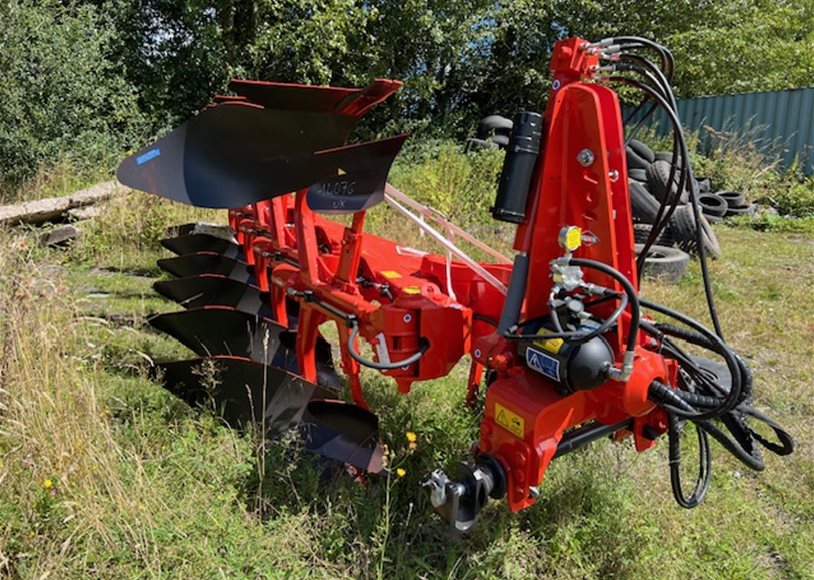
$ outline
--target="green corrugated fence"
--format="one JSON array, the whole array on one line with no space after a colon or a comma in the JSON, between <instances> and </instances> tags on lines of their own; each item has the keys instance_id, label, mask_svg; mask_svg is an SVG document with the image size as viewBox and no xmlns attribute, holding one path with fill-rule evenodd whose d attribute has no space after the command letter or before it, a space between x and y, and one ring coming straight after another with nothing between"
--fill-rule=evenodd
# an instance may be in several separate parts
<instances>
[{"instance_id":1,"label":"green corrugated fence","mask_svg":"<svg viewBox=\"0 0 814 580\"><path fill-rule=\"evenodd\" d=\"M677 104L681 121L687 129L700 130L703 148L713 147L716 142L715 132L732 133L748 138L768 159L779 161L782 167L787 167L796 159L800 159L800 166L807 175L814 174L814 87L798 89L701 97L679 100ZM670 127L665 115L659 110L652 121L657 125L657 131L661 134L667 133Z\"/></svg>"}]
</instances>

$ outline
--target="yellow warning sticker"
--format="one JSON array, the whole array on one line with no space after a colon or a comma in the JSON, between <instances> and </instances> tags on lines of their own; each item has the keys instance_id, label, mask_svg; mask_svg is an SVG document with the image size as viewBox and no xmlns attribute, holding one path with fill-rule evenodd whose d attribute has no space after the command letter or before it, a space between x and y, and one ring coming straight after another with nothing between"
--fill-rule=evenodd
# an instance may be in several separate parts
<instances>
[{"instance_id":1,"label":"yellow warning sticker","mask_svg":"<svg viewBox=\"0 0 814 580\"><path fill-rule=\"evenodd\" d=\"M394 279L403 277L398 273L399 272L394 271L383 271L382 270L381 275L388 279Z\"/></svg>"},{"instance_id":2,"label":"yellow warning sticker","mask_svg":"<svg viewBox=\"0 0 814 580\"><path fill-rule=\"evenodd\" d=\"M551 353L558 354L564 343L564 340L560 338L549 338L551 339L546 339L535 341L535 345Z\"/></svg>"},{"instance_id":3,"label":"yellow warning sticker","mask_svg":"<svg viewBox=\"0 0 814 580\"><path fill-rule=\"evenodd\" d=\"M524 437L525 428L524 419L515 413L498 403L495 403L495 421L500 425L518 437Z\"/></svg>"},{"instance_id":4,"label":"yellow warning sticker","mask_svg":"<svg viewBox=\"0 0 814 580\"><path fill-rule=\"evenodd\" d=\"M412 294L410 295L420 294L421 290L418 286L408 286L402 289L402 291L406 294Z\"/></svg>"}]
</instances>

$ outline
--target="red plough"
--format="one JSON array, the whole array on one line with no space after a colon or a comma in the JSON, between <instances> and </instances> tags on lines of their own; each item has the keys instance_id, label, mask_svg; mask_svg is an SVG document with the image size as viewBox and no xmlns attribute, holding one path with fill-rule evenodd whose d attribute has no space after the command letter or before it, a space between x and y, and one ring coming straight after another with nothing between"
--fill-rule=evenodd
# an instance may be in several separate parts
<instances>
[{"instance_id":1,"label":"red plough","mask_svg":"<svg viewBox=\"0 0 814 580\"><path fill-rule=\"evenodd\" d=\"M369 412L359 369L372 367L393 378L400 392L409 393L412 383L446 376L465 354L472 360L467 390L471 401L485 379L485 411L472 463L463 463L456 480L436 469L426 481L434 507L459 531L470 529L488 498L504 498L514 512L534 504L547 467L553 459L600 437L630 438L638 451L649 449L665 432L669 436L674 494L681 505L693 508L705 495L710 473L709 435L752 468L763 469L757 443L783 455L792 451L791 438L776 424L751 406L751 376L745 364L722 340L710 295L715 332L666 307L643 300L638 291L640 265L635 257L625 155L625 139L618 98L610 82L638 83L650 99L674 114L668 86L671 58L665 49L641 39L625 37L594 43L572 38L556 44L552 59L553 85L544 115L522 112L515 121L492 216L518 225L511 261L463 232L457 235L493 255L495 263L476 262L415 213L436 218L446 231L455 227L386 183L388 171L406 136L347 146L346 142L359 117L400 88L397 81L377 80L361 90L234 80L229 87L237 96L219 96L211 106L162 139L123 161L118 178L129 186L191 205L229 209L229 233L184 226L162 244L178 256L159 262L176 279L156 282L156 290L187 309L151 318L151 324L181 341L201 358L161 365L166 386L193 403L203 395L201 365L221 368L214 394L229 421L262 421L270 437L296 426L309 447L323 455L375 473L383 470L375 416ZM440 243L446 255L427 254L363 231L366 211L384 200ZM698 431L701 471L693 494L685 497L678 473L678 431L689 420ZM336 324L342 368L354 405L335 401L342 384L335 370L331 347L319 332L325 322ZM675 195L663 199L660 213L668 218L685 188L697 202L690 165L677 166ZM762 421L776 433L777 442L765 440L746 421ZM681 342L707 350L718 362L688 354ZM326 218L329 214L353 214L348 227ZM690 159L679 130L675 141L682 159ZM656 322L646 310L671 318L680 326ZM660 55L661 67L641 56L649 51ZM372 358L359 351L362 339L372 347Z\"/></svg>"}]
</instances>

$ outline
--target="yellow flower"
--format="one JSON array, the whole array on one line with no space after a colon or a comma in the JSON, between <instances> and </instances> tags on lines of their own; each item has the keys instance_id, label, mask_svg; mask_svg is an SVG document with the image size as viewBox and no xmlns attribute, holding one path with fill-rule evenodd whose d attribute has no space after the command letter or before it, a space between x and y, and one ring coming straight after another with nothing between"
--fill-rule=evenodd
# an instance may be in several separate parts
<instances>
[{"instance_id":1,"label":"yellow flower","mask_svg":"<svg viewBox=\"0 0 814 580\"><path fill-rule=\"evenodd\" d=\"M413 451L417 448L417 444L413 442L410 442L408 445L408 449L411 451Z\"/></svg>"},{"instance_id":2,"label":"yellow flower","mask_svg":"<svg viewBox=\"0 0 814 580\"><path fill-rule=\"evenodd\" d=\"M403 468L397 468L396 472L399 478L400 477L404 477L406 474L406 470Z\"/></svg>"},{"instance_id":3,"label":"yellow flower","mask_svg":"<svg viewBox=\"0 0 814 580\"><path fill-rule=\"evenodd\" d=\"M42 487L46 490L53 488L53 481L50 479L45 479L42 483Z\"/></svg>"},{"instance_id":4,"label":"yellow flower","mask_svg":"<svg viewBox=\"0 0 814 580\"><path fill-rule=\"evenodd\" d=\"M407 433L406 431L406 436L407 440L411 443L415 443L417 439L417 435L413 432L409 431Z\"/></svg>"}]
</instances>

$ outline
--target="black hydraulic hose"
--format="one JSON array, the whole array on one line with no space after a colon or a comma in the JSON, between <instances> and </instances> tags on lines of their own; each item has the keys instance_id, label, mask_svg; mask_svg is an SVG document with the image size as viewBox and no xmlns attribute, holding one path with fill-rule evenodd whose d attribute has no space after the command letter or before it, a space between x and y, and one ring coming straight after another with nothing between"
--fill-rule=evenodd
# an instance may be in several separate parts
<instances>
[{"instance_id":1,"label":"black hydraulic hose","mask_svg":"<svg viewBox=\"0 0 814 580\"><path fill-rule=\"evenodd\" d=\"M686 325L704 335L715 346L713 350L723 357L729 370L732 381L730 388L720 407L698 414L687 414L679 409L675 410L683 416L696 420L716 418L733 409L740 401L742 381L740 366L734 354L719 336L693 319L668 307L654 303L644 299L640 299L641 306L665 315Z\"/></svg>"},{"instance_id":2,"label":"black hydraulic hose","mask_svg":"<svg viewBox=\"0 0 814 580\"><path fill-rule=\"evenodd\" d=\"M675 61L671 52L665 47L647 39L631 36L621 36L608 39L612 44L619 44L621 49L629 50L633 49L642 48L653 50L658 54L661 66L661 71L668 81L668 85L672 81L675 67ZM644 113L636 125L630 132L626 140L626 144L630 142L649 117L652 115L656 108L656 104L652 104L646 113ZM649 99L645 97L625 121L625 125L629 124L644 107Z\"/></svg>"},{"instance_id":3,"label":"black hydraulic hose","mask_svg":"<svg viewBox=\"0 0 814 580\"><path fill-rule=\"evenodd\" d=\"M650 234L637 263L638 272L642 271L647 251L666 225L679 204L680 196L688 181L692 181L686 154L686 146L680 125L673 124L674 145L669 182L669 195L662 200ZM669 105L663 95L659 94L651 85L626 77L609 77L609 81L616 81L631 85L651 96L657 105L667 110ZM684 153L679 180L674 192L672 186L675 177L677 162L677 148L683 144ZM626 65L624 70L637 70L633 67ZM669 203L670 207L665 214L665 209Z\"/></svg>"},{"instance_id":4,"label":"black hydraulic hose","mask_svg":"<svg viewBox=\"0 0 814 580\"><path fill-rule=\"evenodd\" d=\"M653 89L658 90L665 99L669 99L673 110L677 108L675 97L670 86L674 70L674 60L671 53L663 46L643 38L637 37L616 37L608 40L619 43L619 60L636 63L635 67L621 65L617 65L618 70L632 70L646 77L657 85ZM675 200L663 220L664 211L667 206L668 199L662 200L652 228L637 262L638 275L640 280L647 254L677 206L681 194L684 190L684 167L682 167L681 178L674 196ZM648 59L642 56L628 51L636 48L649 48L659 53L661 64L661 69ZM670 175L668 181L669 186L668 193L673 191L672 186L674 182L677 164L677 137L674 130L674 141ZM657 107L655 102L646 114L631 132L626 142L630 141L641 126ZM645 91L646 97L636 111L640 110L648 98L649 91Z\"/></svg>"},{"instance_id":5,"label":"black hydraulic hose","mask_svg":"<svg viewBox=\"0 0 814 580\"><path fill-rule=\"evenodd\" d=\"M640 278L647 254L658 236L665 226L677 206L684 188L687 176L686 163L682 160L679 184L673 190L678 166L678 139L675 128L673 128L673 145L667 194L663 199L653 223L652 230L645 243L637 264L637 270ZM649 81L649 86L658 92L664 101L669 101L669 105L673 111L677 111L677 103L669 81L658 67L648 59L636 54L621 52L620 57L621 63L616 66L617 70L634 72L643 76ZM664 213L671 197L673 198L671 209L663 219ZM660 105L657 100L653 105L653 110ZM649 92L644 93L649 96Z\"/></svg>"},{"instance_id":6,"label":"black hydraulic hose","mask_svg":"<svg viewBox=\"0 0 814 580\"><path fill-rule=\"evenodd\" d=\"M669 83L664 76L662 71L650 60L636 54L623 52L620 56L620 60L627 60L638 63L642 66L652 71L654 76L657 80L660 78L664 80L669 88ZM634 138L636 134L648 119L655 112L657 105L652 102L649 108L641 117L633 128L629 133L625 141L626 146ZM644 107L648 103L649 97L645 96L642 101L628 116L625 120L623 124L628 125ZM663 89L665 84L659 82Z\"/></svg>"},{"instance_id":7,"label":"black hydraulic hose","mask_svg":"<svg viewBox=\"0 0 814 580\"><path fill-rule=\"evenodd\" d=\"M586 335L577 341L572 338L569 342L584 342L609 330L627 306L628 299L626 294L608 290L603 296L595 300L585 303L586 307L594 306L615 298L624 303L624 308L621 304L617 309L619 313L615 311L609 318L604 320L596 329L582 333L572 333L581 336ZM541 323L550 318L550 314L518 322L509 328L509 332L504 333L504 337L509 339L518 340L541 338L565 338L557 333L541 334L516 334L516 330L533 324ZM472 319L478 319L479 315L475 314Z\"/></svg>"},{"instance_id":8,"label":"black hydraulic hose","mask_svg":"<svg viewBox=\"0 0 814 580\"><path fill-rule=\"evenodd\" d=\"M627 350L632 352L635 348L637 342L640 314L639 298L631 282L619 271L603 263L594 260L578 258L570 258L568 263L573 265L597 270L617 280L622 287L631 311L631 324L627 338ZM613 314L597 328L587 332L573 331L568 332L560 330L554 333L536 334L517 334L512 330L518 328L518 323L511 327L502 335L506 338L512 340L520 340L540 338L561 338L565 340L577 342L584 342L608 330L624 310L624 304L615 310Z\"/></svg>"},{"instance_id":9,"label":"black hydraulic hose","mask_svg":"<svg viewBox=\"0 0 814 580\"><path fill-rule=\"evenodd\" d=\"M681 462L680 439L680 420L672 413L668 418L668 448L671 484L672 492L677 503L688 510L697 507L703 500L708 490L711 478L711 455L708 437L705 431L698 425L694 426L697 433L699 454L699 471L696 481L695 488L690 496L686 497L683 490L680 467Z\"/></svg>"},{"instance_id":10,"label":"black hydraulic hose","mask_svg":"<svg viewBox=\"0 0 814 580\"><path fill-rule=\"evenodd\" d=\"M692 178L692 174L689 162L689 154L680 123L676 114L659 95L651 90L652 94L661 105L674 127L680 138L681 151L689 177L689 188L696 225L696 243L698 247L699 261L701 265L703 284L710 316L717 336L723 339L723 335L715 306L709 274L700 219L701 212L698 197L697 185ZM615 80L635 85L639 85L643 90L647 90L644 85L626 77L611 77L607 80Z\"/></svg>"},{"instance_id":11,"label":"black hydraulic hose","mask_svg":"<svg viewBox=\"0 0 814 580\"><path fill-rule=\"evenodd\" d=\"M670 97L673 108L675 108L676 104L675 100L671 93L671 88L667 79L654 63L646 58L636 54L621 52L617 66L618 68L620 64L629 64L631 63L647 72L658 87L662 90L663 94Z\"/></svg>"},{"instance_id":12,"label":"black hydraulic hose","mask_svg":"<svg viewBox=\"0 0 814 580\"><path fill-rule=\"evenodd\" d=\"M348 341L348 349L349 353L354 360L363 366L378 370L395 370L416 363L423 357L429 347L428 343L422 339L422 343L418 351L403 360L389 363L383 363L364 358L355 350L354 345L359 332L359 328L358 324L354 323Z\"/></svg>"},{"instance_id":13,"label":"black hydraulic hose","mask_svg":"<svg viewBox=\"0 0 814 580\"><path fill-rule=\"evenodd\" d=\"M613 43L618 44L623 48L631 48L644 47L649 48L657 52L662 60L662 66L668 79L672 80L675 67L675 60L670 50L664 46L646 38L635 36L623 35L625 36L617 36L610 39Z\"/></svg>"},{"instance_id":14,"label":"black hydraulic hose","mask_svg":"<svg viewBox=\"0 0 814 580\"><path fill-rule=\"evenodd\" d=\"M608 265L598 261L582 258L570 258L569 264L596 270L605 274L616 280L621 286L628 298L629 302L631 318L631 323L627 338L627 350L630 352L634 351L638 340L638 333L640 321L640 300L633 285L622 273Z\"/></svg>"},{"instance_id":15,"label":"black hydraulic hose","mask_svg":"<svg viewBox=\"0 0 814 580\"><path fill-rule=\"evenodd\" d=\"M683 134L681 125L675 110L669 108L663 101L660 103L670 118L680 139L684 167L689 177L689 190L696 227L696 243L702 272L702 276L709 312L716 334L723 340L723 335L714 301L706 256L706 252L701 224L701 213L697 184L693 178L689 160L689 152Z\"/></svg>"},{"instance_id":16,"label":"black hydraulic hose","mask_svg":"<svg viewBox=\"0 0 814 580\"><path fill-rule=\"evenodd\" d=\"M667 324L659 323L655 327L662 333L672 336L689 343L715 352L719 354L716 345L708 339L705 335L682 328ZM740 400L745 401L751 396L753 383L752 374L750 370L742 358L733 352L732 353L739 367L741 375L741 395Z\"/></svg>"},{"instance_id":17,"label":"black hydraulic hose","mask_svg":"<svg viewBox=\"0 0 814 580\"><path fill-rule=\"evenodd\" d=\"M680 172L678 170L678 152L679 138L673 126L673 151L671 159L667 193L662 200L655 218L649 235L637 260L637 273L640 281L648 252L678 206L688 178L686 163L682 160ZM673 110L675 110L675 99L670 91L668 82L658 71L654 71L662 78L656 79L653 74L635 65L623 63L617 66L618 70L635 72L644 76L652 82L656 82L657 86L629 79L625 81L653 98L655 108L660 105L667 106L667 98L671 101ZM677 171L679 175L678 183L674 186ZM655 66L650 63L651 68ZM669 210L665 211L669 205ZM663 91L667 91L666 95Z\"/></svg>"},{"instance_id":18,"label":"black hydraulic hose","mask_svg":"<svg viewBox=\"0 0 814 580\"><path fill-rule=\"evenodd\" d=\"M561 338L577 344L586 342L608 331L626 309L629 302L628 295L624 293L620 294L615 293L619 298L619 304L613 313L596 328L589 331L565 331L562 326L556 311L556 307L549 300L549 305L550 311L549 316L557 332L544 335L548 338Z\"/></svg>"},{"instance_id":19,"label":"black hydraulic hose","mask_svg":"<svg viewBox=\"0 0 814 580\"><path fill-rule=\"evenodd\" d=\"M685 416L690 416L690 420L718 441L729 452L745 465L759 472L765 467L758 450L753 445L749 445L752 449L750 454L744 447L746 440L751 434L749 428L742 429L744 442L735 442L716 426L708 420L692 416L692 406L679 397L672 399L676 405L668 405L663 402L676 394L674 390L654 380L651 385L649 394L650 398L659 403L671 416L678 415L677 410L682 411Z\"/></svg>"}]
</instances>

